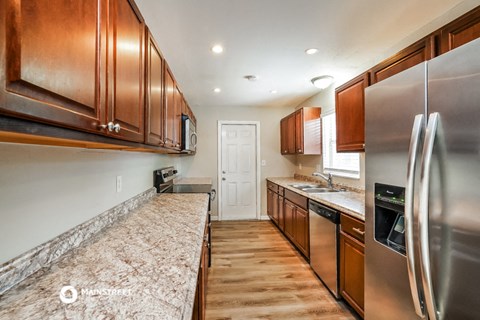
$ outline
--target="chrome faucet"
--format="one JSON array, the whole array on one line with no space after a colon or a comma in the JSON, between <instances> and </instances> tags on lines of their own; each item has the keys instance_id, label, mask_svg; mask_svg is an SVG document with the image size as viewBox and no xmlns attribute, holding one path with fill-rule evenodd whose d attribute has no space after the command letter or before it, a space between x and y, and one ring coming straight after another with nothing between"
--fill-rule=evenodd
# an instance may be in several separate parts
<instances>
[{"instance_id":1,"label":"chrome faucet","mask_svg":"<svg viewBox=\"0 0 480 320\"><path fill-rule=\"evenodd\" d=\"M328 188L333 188L333 184L332 175L331 173L328 173L328 176L327 176L323 174L318 172L315 172L311 175L313 176L317 176L323 178L328 184Z\"/></svg>"}]
</instances>

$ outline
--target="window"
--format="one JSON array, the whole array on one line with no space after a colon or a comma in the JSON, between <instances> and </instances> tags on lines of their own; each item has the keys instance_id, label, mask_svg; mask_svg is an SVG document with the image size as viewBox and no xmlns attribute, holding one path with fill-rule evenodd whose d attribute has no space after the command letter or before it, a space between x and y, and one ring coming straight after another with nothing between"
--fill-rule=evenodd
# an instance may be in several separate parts
<instances>
[{"instance_id":1,"label":"window","mask_svg":"<svg viewBox=\"0 0 480 320\"><path fill-rule=\"evenodd\" d=\"M323 154L323 163L324 173L330 173L333 175L351 178L360 178L360 166L359 153L336 153L336 126L335 113L333 113L322 117L322 132Z\"/></svg>"}]
</instances>

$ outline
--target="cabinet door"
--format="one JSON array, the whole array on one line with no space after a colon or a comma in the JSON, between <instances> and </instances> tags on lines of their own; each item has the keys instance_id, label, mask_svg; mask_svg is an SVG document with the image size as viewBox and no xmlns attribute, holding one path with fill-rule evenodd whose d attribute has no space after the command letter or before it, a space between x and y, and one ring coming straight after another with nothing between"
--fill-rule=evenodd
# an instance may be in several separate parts
<instances>
[{"instance_id":1,"label":"cabinet door","mask_svg":"<svg viewBox=\"0 0 480 320\"><path fill-rule=\"evenodd\" d=\"M296 152L296 119L294 113L287 118L287 154L295 154Z\"/></svg>"},{"instance_id":2,"label":"cabinet door","mask_svg":"<svg viewBox=\"0 0 480 320\"><path fill-rule=\"evenodd\" d=\"M280 196L278 198L278 226L280 230L284 232L285 230L285 222L284 205L285 207L284 201L284 197Z\"/></svg>"},{"instance_id":3,"label":"cabinet door","mask_svg":"<svg viewBox=\"0 0 480 320\"><path fill-rule=\"evenodd\" d=\"M309 259L309 229L308 212L300 207L296 207L295 216L294 218L295 224L294 232L295 236L295 241L299 250Z\"/></svg>"},{"instance_id":4,"label":"cabinet door","mask_svg":"<svg viewBox=\"0 0 480 320\"><path fill-rule=\"evenodd\" d=\"M163 95L164 91L164 84L163 65L164 61L156 43L151 34L147 31L146 70L146 89L146 132L145 141L147 144L163 146L163 123L164 117L163 113L164 99Z\"/></svg>"},{"instance_id":5,"label":"cabinet door","mask_svg":"<svg viewBox=\"0 0 480 320\"><path fill-rule=\"evenodd\" d=\"M274 193L273 194L273 200L272 217L273 221L278 225L279 207L278 198L279 198L278 194Z\"/></svg>"},{"instance_id":6,"label":"cabinet door","mask_svg":"<svg viewBox=\"0 0 480 320\"><path fill-rule=\"evenodd\" d=\"M442 54L460 46L468 42L480 37L480 7L478 7L463 16L442 28L441 31L441 52Z\"/></svg>"},{"instance_id":7,"label":"cabinet door","mask_svg":"<svg viewBox=\"0 0 480 320\"><path fill-rule=\"evenodd\" d=\"M177 85L175 85L174 92L175 109L174 122L174 140L173 142L174 148L180 150L181 148L181 139L182 119L183 97Z\"/></svg>"},{"instance_id":8,"label":"cabinet door","mask_svg":"<svg viewBox=\"0 0 480 320\"><path fill-rule=\"evenodd\" d=\"M144 21L138 9L132 1L126 0L112 0L110 3L110 27L109 42L111 43L109 72L110 76L110 86L108 110L108 120L121 126L121 130L117 134L114 130L111 134L126 140L144 142L144 116L145 112L144 97L144 48L145 26Z\"/></svg>"},{"instance_id":9,"label":"cabinet door","mask_svg":"<svg viewBox=\"0 0 480 320\"><path fill-rule=\"evenodd\" d=\"M171 148L175 146L175 98L175 91L176 85L172 74L169 68L166 65L164 74L165 76L165 96L164 113L165 117L164 126L164 136L165 146L169 147Z\"/></svg>"},{"instance_id":10,"label":"cabinet door","mask_svg":"<svg viewBox=\"0 0 480 320\"><path fill-rule=\"evenodd\" d=\"M280 122L280 142L281 154L287 154L288 152L288 147L287 143L288 137L288 123L287 118L283 118Z\"/></svg>"},{"instance_id":11,"label":"cabinet door","mask_svg":"<svg viewBox=\"0 0 480 320\"><path fill-rule=\"evenodd\" d=\"M105 123L106 40L106 2L101 0L95 1L64 1L60 0L26 1L4 0L2 3L0 45L0 83L5 86L0 89L0 113L14 115L14 116L97 133L101 132L100 125Z\"/></svg>"},{"instance_id":12,"label":"cabinet door","mask_svg":"<svg viewBox=\"0 0 480 320\"><path fill-rule=\"evenodd\" d=\"M285 234L291 241L295 241L294 231L295 229L295 225L294 221L295 211L296 208L295 205L287 200L285 200L284 204L285 230Z\"/></svg>"},{"instance_id":13,"label":"cabinet door","mask_svg":"<svg viewBox=\"0 0 480 320\"><path fill-rule=\"evenodd\" d=\"M342 232L341 231L340 240L340 291L343 298L363 317L364 315L364 245L348 235Z\"/></svg>"},{"instance_id":14,"label":"cabinet door","mask_svg":"<svg viewBox=\"0 0 480 320\"><path fill-rule=\"evenodd\" d=\"M267 214L273 221L273 197L274 193L272 190L268 189L267 190Z\"/></svg>"},{"instance_id":15,"label":"cabinet door","mask_svg":"<svg viewBox=\"0 0 480 320\"><path fill-rule=\"evenodd\" d=\"M435 56L435 37L431 37L429 36L404 49L393 56L373 67L370 72L371 73L370 78L372 84L376 83L407 69L432 58Z\"/></svg>"},{"instance_id":16,"label":"cabinet door","mask_svg":"<svg viewBox=\"0 0 480 320\"><path fill-rule=\"evenodd\" d=\"M297 111L296 111L294 115L295 119L295 153L299 154L303 154L304 152L304 139L303 132L304 134L303 115L303 108Z\"/></svg>"},{"instance_id":17,"label":"cabinet door","mask_svg":"<svg viewBox=\"0 0 480 320\"><path fill-rule=\"evenodd\" d=\"M364 151L365 135L364 127L365 123L364 90L368 85L369 78L368 73L366 73L355 78L349 82L336 89L336 128L337 152L345 152Z\"/></svg>"}]
</instances>

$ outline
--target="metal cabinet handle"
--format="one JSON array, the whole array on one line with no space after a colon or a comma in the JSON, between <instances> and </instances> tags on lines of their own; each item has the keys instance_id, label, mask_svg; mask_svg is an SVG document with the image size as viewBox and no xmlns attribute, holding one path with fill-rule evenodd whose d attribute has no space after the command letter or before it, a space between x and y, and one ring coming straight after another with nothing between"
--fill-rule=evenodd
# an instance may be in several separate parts
<instances>
[{"instance_id":1,"label":"metal cabinet handle","mask_svg":"<svg viewBox=\"0 0 480 320\"><path fill-rule=\"evenodd\" d=\"M424 145L421 165L420 186L419 213L419 227L421 271L425 302L429 320L437 320L441 318L435 302L435 298L432 283L432 277L430 265L429 226L429 202L431 166L434 145L436 137L438 137L439 143L439 147L444 148L439 151L443 153L445 149L442 144L443 140L439 113L432 113L429 118ZM443 161L441 154L439 162L441 166Z\"/></svg>"},{"instance_id":2,"label":"metal cabinet handle","mask_svg":"<svg viewBox=\"0 0 480 320\"><path fill-rule=\"evenodd\" d=\"M365 232L366 231L363 231L359 228L354 228L356 227L352 228L352 230L362 236L364 236Z\"/></svg>"},{"instance_id":3,"label":"metal cabinet handle","mask_svg":"<svg viewBox=\"0 0 480 320\"><path fill-rule=\"evenodd\" d=\"M111 121L106 124L100 125L99 128L103 130L107 129L110 132L115 131L117 134L121 129L121 127L119 123L115 124Z\"/></svg>"},{"instance_id":4,"label":"metal cabinet handle","mask_svg":"<svg viewBox=\"0 0 480 320\"><path fill-rule=\"evenodd\" d=\"M422 318L426 315L421 300L422 293L417 282L417 278L415 264L414 235L414 187L415 175L417 164L417 158L421 151L421 141L423 138L424 116L420 114L415 116L410 142L408 158L407 175L405 193L405 206L404 210L405 228L405 243L406 249L407 267L411 293L413 298L415 312Z\"/></svg>"}]
</instances>

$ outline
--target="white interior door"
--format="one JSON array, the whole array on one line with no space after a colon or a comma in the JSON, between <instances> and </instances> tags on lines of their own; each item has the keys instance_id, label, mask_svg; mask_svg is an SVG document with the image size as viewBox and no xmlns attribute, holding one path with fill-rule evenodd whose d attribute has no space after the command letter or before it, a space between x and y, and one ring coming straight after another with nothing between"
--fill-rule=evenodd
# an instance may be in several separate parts
<instances>
[{"instance_id":1,"label":"white interior door","mask_svg":"<svg viewBox=\"0 0 480 320\"><path fill-rule=\"evenodd\" d=\"M257 159L256 150L256 126L252 124L221 124L221 161L220 165L221 187L221 220L240 220L253 219L257 218L257 200L256 163Z\"/></svg>"}]
</instances>

